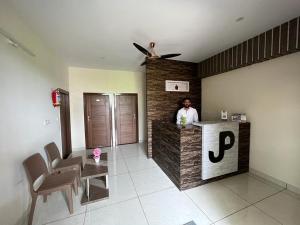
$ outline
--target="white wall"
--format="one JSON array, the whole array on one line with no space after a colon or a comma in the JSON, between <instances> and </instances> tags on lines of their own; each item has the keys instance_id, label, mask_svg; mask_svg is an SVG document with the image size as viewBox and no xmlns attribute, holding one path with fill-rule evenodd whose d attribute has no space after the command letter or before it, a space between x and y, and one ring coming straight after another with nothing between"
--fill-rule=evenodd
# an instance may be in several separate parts
<instances>
[{"instance_id":1,"label":"white wall","mask_svg":"<svg viewBox=\"0 0 300 225\"><path fill-rule=\"evenodd\" d=\"M29 56L21 50L8 45L5 39L0 36L0 109L0 174L1 180L0 203L0 224L6 225L24 223L24 214L27 209L30 194L28 189L27 180L22 163L24 159L34 153L39 152L45 156L43 146L51 141L61 142L60 137L60 125L57 119L58 115L58 111L52 107L50 95L51 89L56 87L67 88L68 84L67 69L53 53L47 48L43 44L23 22L22 18L18 18L17 13L8 4L9 1L1 1L0 8L0 27L13 35L15 39L21 42L35 53L36 57ZM51 122L48 126L44 126L43 123L47 119Z\"/></svg>"},{"instance_id":2,"label":"white wall","mask_svg":"<svg viewBox=\"0 0 300 225\"><path fill-rule=\"evenodd\" d=\"M300 52L289 55L229 72L219 75L206 78L202 80L202 116L203 120L212 120L220 118L220 110L224 109L231 113L238 112L246 112L247 118L251 123L251 138L250 167L260 172L289 184L300 189L300 80Z\"/></svg>"},{"instance_id":3,"label":"white wall","mask_svg":"<svg viewBox=\"0 0 300 225\"><path fill-rule=\"evenodd\" d=\"M85 147L85 140L84 117L83 94L84 92L99 93L138 93L139 138L139 141L144 141L145 129L145 96L144 73L127 71L106 70L71 67L69 70L69 82L70 100L72 143L72 147L75 149L79 149Z\"/></svg>"}]
</instances>

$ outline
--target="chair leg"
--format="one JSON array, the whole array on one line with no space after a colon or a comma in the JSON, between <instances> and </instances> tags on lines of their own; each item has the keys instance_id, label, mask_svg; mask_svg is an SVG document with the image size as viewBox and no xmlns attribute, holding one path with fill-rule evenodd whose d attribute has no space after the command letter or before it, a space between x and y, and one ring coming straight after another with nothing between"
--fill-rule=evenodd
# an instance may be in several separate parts
<instances>
[{"instance_id":1,"label":"chair leg","mask_svg":"<svg viewBox=\"0 0 300 225\"><path fill-rule=\"evenodd\" d=\"M78 181L77 177L76 177L73 183L74 190L76 197L78 194Z\"/></svg>"},{"instance_id":2,"label":"chair leg","mask_svg":"<svg viewBox=\"0 0 300 225\"><path fill-rule=\"evenodd\" d=\"M44 203L47 202L47 194L43 195L43 201Z\"/></svg>"},{"instance_id":3,"label":"chair leg","mask_svg":"<svg viewBox=\"0 0 300 225\"><path fill-rule=\"evenodd\" d=\"M72 185L71 185L66 189L67 201L68 207L70 214L73 214L73 207L72 192Z\"/></svg>"},{"instance_id":4,"label":"chair leg","mask_svg":"<svg viewBox=\"0 0 300 225\"><path fill-rule=\"evenodd\" d=\"M31 206L28 220L28 225L32 225L34 212L36 204L37 199L37 195L33 195L32 198Z\"/></svg>"}]
</instances>

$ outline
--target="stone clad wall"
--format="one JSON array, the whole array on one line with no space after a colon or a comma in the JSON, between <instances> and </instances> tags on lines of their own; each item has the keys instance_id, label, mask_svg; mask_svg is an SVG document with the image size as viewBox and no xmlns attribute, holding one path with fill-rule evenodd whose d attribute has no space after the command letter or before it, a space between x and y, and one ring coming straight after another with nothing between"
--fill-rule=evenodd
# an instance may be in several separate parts
<instances>
[{"instance_id":1,"label":"stone clad wall","mask_svg":"<svg viewBox=\"0 0 300 225\"><path fill-rule=\"evenodd\" d=\"M197 109L200 120L201 112L201 79L197 75L197 64L195 63L171 60L147 60L146 71L146 101L147 123L148 156L148 157L152 157L152 120L163 120L175 122L176 115L179 108L181 108L181 102L184 97L190 97L192 100L193 106ZM190 92L165 92L165 80L189 81L190 88Z\"/></svg>"}]
</instances>

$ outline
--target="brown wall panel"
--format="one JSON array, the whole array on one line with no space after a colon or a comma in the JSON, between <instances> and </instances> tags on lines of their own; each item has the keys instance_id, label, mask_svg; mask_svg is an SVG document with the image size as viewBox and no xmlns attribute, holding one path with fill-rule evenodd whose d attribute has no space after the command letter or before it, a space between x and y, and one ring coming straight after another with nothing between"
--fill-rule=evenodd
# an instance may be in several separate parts
<instances>
[{"instance_id":1,"label":"brown wall panel","mask_svg":"<svg viewBox=\"0 0 300 225\"><path fill-rule=\"evenodd\" d=\"M181 100L185 97L191 97L193 105L197 110L200 118L201 114L201 78L197 76L197 64L194 63L172 60L161 59L157 60L147 60L146 69L146 104L148 144L148 156L152 158L152 120L159 120L174 121L178 110L181 106ZM189 81L190 87L190 92L165 92L165 80ZM168 106L162 109L161 106ZM205 78L208 75L204 75Z\"/></svg>"},{"instance_id":2,"label":"brown wall panel","mask_svg":"<svg viewBox=\"0 0 300 225\"><path fill-rule=\"evenodd\" d=\"M289 36L288 45L288 50L289 52L293 52L296 51L297 37L297 24L298 20L297 18L292 20L289 23L289 33L288 38Z\"/></svg>"},{"instance_id":3,"label":"brown wall panel","mask_svg":"<svg viewBox=\"0 0 300 225\"><path fill-rule=\"evenodd\" d=\"M288 39L288 23L288 22L281 25L280 42L280 55L285 55L287 53Z\"/></svg>"},{"instance_id":4,"label":"brown wall panel","mask_svg":"<svg viewBox=\"0 0 300 225\"><path fill-rule=\"evenodd\" d=\"M237 68L237 46L234 46L233 49L233 68L232 66L233 69Z\"/></svg>"},{"instance_id":5,"label":"brown wall panel","mask_svg":"<svg viewBox=\"0 0 300 225\"><path fill-rule=\"evenodd\" d=\"M259 57L258 53L259 55L259 49L258 51L259 47L259 38L257 35L255 38L254 36L253 45L253 62L255 63L259 61Z\"/></svg>"},{"instance_id":6,"label":"brown wall panel","mask_svg":"<svg viewBox=\"0 0 300 225\"><path fill-rule=\"evenodd\" d=\"M266 59L270 59L271 58L272 44L272 30L270 30L266 32L266 39L265 44L266 42L265 51L265 55Z\"/></svg>"},{"instance_id":7,"label":"brown wall panel","mask_svg":"<svg viewBox=\"0 0 300 225\"><path fill-rule=\"evenodd\" d=\"M220 53L220 72L223 73L224 71L224 52Z\"/></svg>"},{"instance_id":8,"label":"brown wall panel","mask_svg":"<svg viewBox=\"0 0 300 225\"><path fill-rule=\"evenodd\" d=\"M297 20L297 28L298 26L297 32L298 30L297 35L297 40L296 49L299 50L300 48L300 17L298 17Z\"/></svg>"},{"instance_id":9,"label":"brown wall panel","mask_svg":"<svg viewBox=\"0 0 300 225\"><path fill-rule=\"evenodd\" d=\"M229 50L226 50L225 53L225 61L224 70L227 71L229 70Z\"/></svg>"},{"instance_id":10,"label":"brown wall panel","mask_svg":"<svg viewBox=\"0 0 300 225\"><path fill-rule=\"evenodd\" d=\"M273 28L273 36L272 51L272 57L278 57L280 54L280 26Z\"/></svg>"},{"instance_id":11,"label":"brown wall panel","mask_svg":"<svg viewBox=\"0 0 300 225\"><path fill-rule=\"evenodd\" d=\"M242 66L245 66L247 63L247 41L246 41L242 43Z\"/></svg>"},{"instance_id":12,"label":"brown wall panel","mask_svg":"<svg viewBox=\"0 0 300 225\"><path fill-rule=\"evenodd\" d=\"M229 51L229 70L232 70L233 68L233 48L230 48Z\"/></svg>"},{"instance_id":13,"label":"brown wall panel","mask_svg":"<svg viewBox=\"0 0 300 225\"><path fill-rule=\"evenodd\" d=\"M237 67L241 67L242 65L242 44L239 44L237 48L238 49L237 52L238 50L237 55Z\"/></svg>"},{"instance_id":14,"label":"brown wall panel","mask_svg":"<svg viewBox=\"0 0 300 225\"><path fill-rule=\"evenodd\" d=\"M259 35L259 61L264 61L265 59L265 33L263 33Z\"/></svg>"},{"instance_id":15,"label":"brown wall panel","mask_svg":"<svg viewBox=\"0 0 300 225\"><path fill-rule=\"evenodd\" d=\"M253 44L253 39L250 39L246 42L248 42L247 49L247 64L250 65L253 63L253 56L252 52L253 54L253 48L252 50Z\"/></svg>"},{"instance_id":16,"label":"brown wall panel","mask_svg":"<svg viewBox=\"0 0 300 225\"><path fill-rule=\"evenodd\" d=\"M261 34L228 49L221 53L217 54L213 56L210 62L210 71L207 71L207 69L202 69L206 71L206 76L210 76L249 65L295 52L300 50L300 17L294 18L296 19L291 20ZM207 60L203 60L204 64L207 64Z\"/></svg>"}]
</instances>

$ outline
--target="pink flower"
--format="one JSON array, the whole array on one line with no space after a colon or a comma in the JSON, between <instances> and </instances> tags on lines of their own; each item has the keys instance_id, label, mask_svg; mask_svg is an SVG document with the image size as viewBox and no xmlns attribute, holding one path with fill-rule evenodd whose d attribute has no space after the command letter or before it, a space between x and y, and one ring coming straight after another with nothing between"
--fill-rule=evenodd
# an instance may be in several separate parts
<instances>
[{"instance_id":1,"label":"pink flower","mask_svg":"<svg viewBox=\"0 0 300 225\"><path fill-rule=\"evenodd\" d=\"M101 153L101 149L99 148L95 148L93 151L94 158L95 157L97 158L100 157Z\"/></svg>"}]
</instances>

